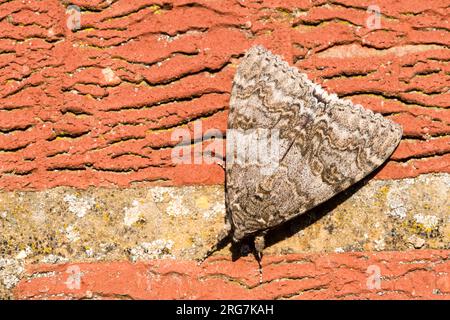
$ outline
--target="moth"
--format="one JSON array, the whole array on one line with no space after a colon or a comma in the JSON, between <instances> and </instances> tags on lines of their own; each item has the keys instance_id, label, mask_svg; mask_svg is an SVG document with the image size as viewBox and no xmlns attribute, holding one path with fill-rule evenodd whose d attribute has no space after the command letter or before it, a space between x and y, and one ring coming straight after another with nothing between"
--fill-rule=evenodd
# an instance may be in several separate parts
<instances>
[{"instance_id":1,"label":"moth","mask_svg":"<svg viewBox=\"0 0 450 320\"><path fill-rule=\"evenodd\" d=\"M320 86L309 80L307 76L261 46L254 46L246 52L236 72L231 93L227 135L226 188L226 217L225 226L218 236L217 243L208 251L203 260L217 249L217 244L230 237L235 243L249 237L253 237L258 263L262 257L267 231L319 205L362 179L386 161L398 145L402 136L401 126L378 114L328 93ZM278 153L270 153L269 170L253 159L229 158L229 154L240 148L240 154L255 155L255 146L265 139L245 139L245 132L262 132L277 133ZM233 137L230 132L237 132Z\"/></svg>"}]
</instances>

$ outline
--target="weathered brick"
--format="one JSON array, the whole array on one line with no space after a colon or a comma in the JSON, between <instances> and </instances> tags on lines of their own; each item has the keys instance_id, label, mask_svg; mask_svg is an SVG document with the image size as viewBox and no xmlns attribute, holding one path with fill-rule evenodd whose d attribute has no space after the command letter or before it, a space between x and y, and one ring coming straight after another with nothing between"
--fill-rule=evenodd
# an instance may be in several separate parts
<instances>
[{"instance_id":1,"label":"weathered brick","mask_svg":"<svg viewBox=\"0 0 450 320\"><path fill-rule=\"evenodd\" d=\"M375 178L383 179L413 177L423 173L450 172L448 153L449 114L448 71L448 9L442 1L428 1L426 6L420 1L377 1L381 12L381 30L367 28L369 3L345 0L330 4L325 1L272 1L239 3L232 1L177 1L156 2L146 1L117 1L111 4L103 2L72 1L81 8L81 29L74 32L67 28L66 5L55 0L25 2L7 2L0 5L1 22L0 41L2 71L0 75L0 139L1 189L43 189L63 185L84 188L93 185L126 187L137 181L160 185L209 184L223 183L223 171L216 165L173 165L169 153L175 144L170 135L177 128L190 128L197 118L203 121L205 129L215 127L225 132L229 94L235 69L243 52L253 44L264 44L328 89L389 117L403 126L405 139L391 159Z\"/></svg>"},{"instance_id":2,"label":"weathered brick","mask_svg":"<svg viewBox=\"0 0 450 320\"><path fill-rule=\"evenodd\" d=\"M137 263L121 262L89 263L75 263L59 265L29 265L26 277L19 283L14 292L17 299L67 299L78 298L123 299L259 299L442 299L450 299L448 288L449 276L437 271L437 267L449 271L448 251L425 250L421 252L421 257L427 265L426 269L418 268L407 271L398 268L398 261L409 260L416 253L410 252L305 254L301 255L267 256L263 262L263 282L259 283L258 263L250 258L244 258L234 262L222 257L211 258L199 267L195 261L169 260L157 260ZM367 272L369 266L380 266L380 288L368 286L368 279L371 274ZM76 285L73 270L80 271L79 287ZM435 257L428 261L426 257Z\"/></svg>"}]
</instances>

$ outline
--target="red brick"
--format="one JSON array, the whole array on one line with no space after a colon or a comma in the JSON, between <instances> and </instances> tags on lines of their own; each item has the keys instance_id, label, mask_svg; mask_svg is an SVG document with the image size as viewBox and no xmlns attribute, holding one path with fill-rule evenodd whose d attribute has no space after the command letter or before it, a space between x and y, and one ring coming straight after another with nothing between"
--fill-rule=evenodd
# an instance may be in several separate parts
<instances>
[{"instance_id":1,"label":"red brick","mask_svg":"<svg viewBox=\"0 0 450 320\"><path fill-rule=\"evenodd\" d=\"M205 184L223 183L223 169L205 164L186 167L172 164L169 153L176 142L170 140L172 130L185 126L189 128L196 119L202 119L205 128L216 127L225 132L229 94L235 68L246 49L257 43L265 45L328 89L389 117L403 126L405 139L386 166L377 174L376 179L404 178L432 172L449 172L448 139L450 118L448 84L449 37L444 17L448 9L442 1L377 1L382 13L382 30L369 30L366 26L368 3L347 0L331 4L325 1L271 1L238 3L233 1L195 1L200 5L192 6L190 1L165 1L156 12L155 2L119 0L110 5L104 2L71 1L76 5L90 10L90 14L81 14L81 30L72 33L66 26L65 6L58 0L47 0L38 2L7 2L0 5L1 22L0 41L1 56L0 123L0 188L10 190L24 189L35 190L64 185L85 188L89 186L110 186L129 187L135 182L164 185ZM109 67L116 75L109 82L101 71Z\"/></svg>"},{"instance_id":2,"label":"red brick","mask_svg":"<svg viewBox=\"0 0 450 320\"><path fill-rule=\"evenodd\" d=\"M450 253L448 250L421 250L422 251L364 253L331 253L276 256L268 256L263 258L263 282L259 283L258 264L251 258L242 258L234 262L224 257L212 257L199 267L195 261L169 260L156 260L136 263L122 262L75 263L59 265L28 265L25 276L15 289L15 297L22 299L54 299L91 298L116 299L130 298L137 299L279 299L283 298L308 299L450 299L449 284L450 263L447 259ZM379 266L381 279L380 288L368 288L367 283L369 266ZM68 288L66 283L70 274L66 272L71 268L79 268L81 275L80 288Z\"/></svg>"}]
</instances>

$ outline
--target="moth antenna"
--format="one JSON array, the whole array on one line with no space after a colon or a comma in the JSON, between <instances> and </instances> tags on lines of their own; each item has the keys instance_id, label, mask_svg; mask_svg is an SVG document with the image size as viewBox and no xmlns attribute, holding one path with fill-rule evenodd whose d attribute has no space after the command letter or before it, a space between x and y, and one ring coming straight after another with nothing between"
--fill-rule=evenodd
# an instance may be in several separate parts
<instances>
[{"instance_id":1,"label":"moth antenna","mask_svg":"<svg viewBox=\"0 0 450 320\"><path fill-rule=\"evenodd\" d=\"M263 254L263 250L265 247L265 240L266 230L255 236L254 243L255 253L255 257L258 263L259 273L260 283L262 283L263 279L262 260Z\"/></svg>"},{"instance_id":2,"label":"moth antenna","mask_svg":"<svg viewBox=\"0 0 450 320\"><path fill-rule=\"evenodd\" d=\"M201 265L206 259L225 245L225 244L229 242L225 240L230 237L231 225L227 220L225 224L225 225L221 231L219 233L216 241L211 247L205 254L202 258L198 260L198 265Z\"/></svg>"},{"instance_id":3,"label":"moth antenna","mask_svg":"<svg viewBox=\"0 0 450 320\"><path fill-rule=\"evenodd\" d=\"M258 253L257 252L255 256L258 263L259 280L259 283L262 284L263 280L263 271L261 262L262 260L262 252Z\"/></svg>"},{"instance_id":4,"label":"moth antenna","mask_svg":"<svg viewBox=\"0 0 450 320\"><path fill-rule=\"evenodd\" d=\"M215 163L218 164L225 172L225 162L222 160L218 161Z\"/></svg>"}]
</instances>

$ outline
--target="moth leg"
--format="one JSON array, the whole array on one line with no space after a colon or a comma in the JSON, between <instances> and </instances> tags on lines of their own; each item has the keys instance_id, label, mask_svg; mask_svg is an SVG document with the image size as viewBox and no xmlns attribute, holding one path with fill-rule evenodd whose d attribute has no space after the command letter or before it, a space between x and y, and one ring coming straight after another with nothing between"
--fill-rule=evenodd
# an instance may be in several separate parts
<instances>
[{"instance_id":1,"label":"moth leg","mask_svg":"<svg viewBox=\"0 0 450 320\"><path fill-rule=\"evenodd\" d=\"M231 228L232 230L231 224L227 219L223 228L219 233L217 237L217 239L213 246L210 248L202 258L198 260L198 265L202 264L204 261L216 251L218 250L220 245L230 236Z\"/></svg>"},{"instance_id":2,"label":"moth leg","mask_svg":"<svg viewBox=\"0 0 450 320\"><path fill-rule=\"evenodd\" d=\"M225 172L225 163L222 159L221 161L217 161L216 164L219 165Z\"/></svg>"},{"instance_id":3,"label":"moth leg","mask_svg":"<svg viewBox=\"0 0 450 320\"><path fill-rule=\"evenodd\" d=\"M262 265L261 263L263 255L263 250L265 247L265 236L267 232L268 231L264 231L255 236L254 242L255 250L255 257L258 263L259 271L260 282L261 284L263 279L262 270Z\"/></svg>"}]
</instances>

